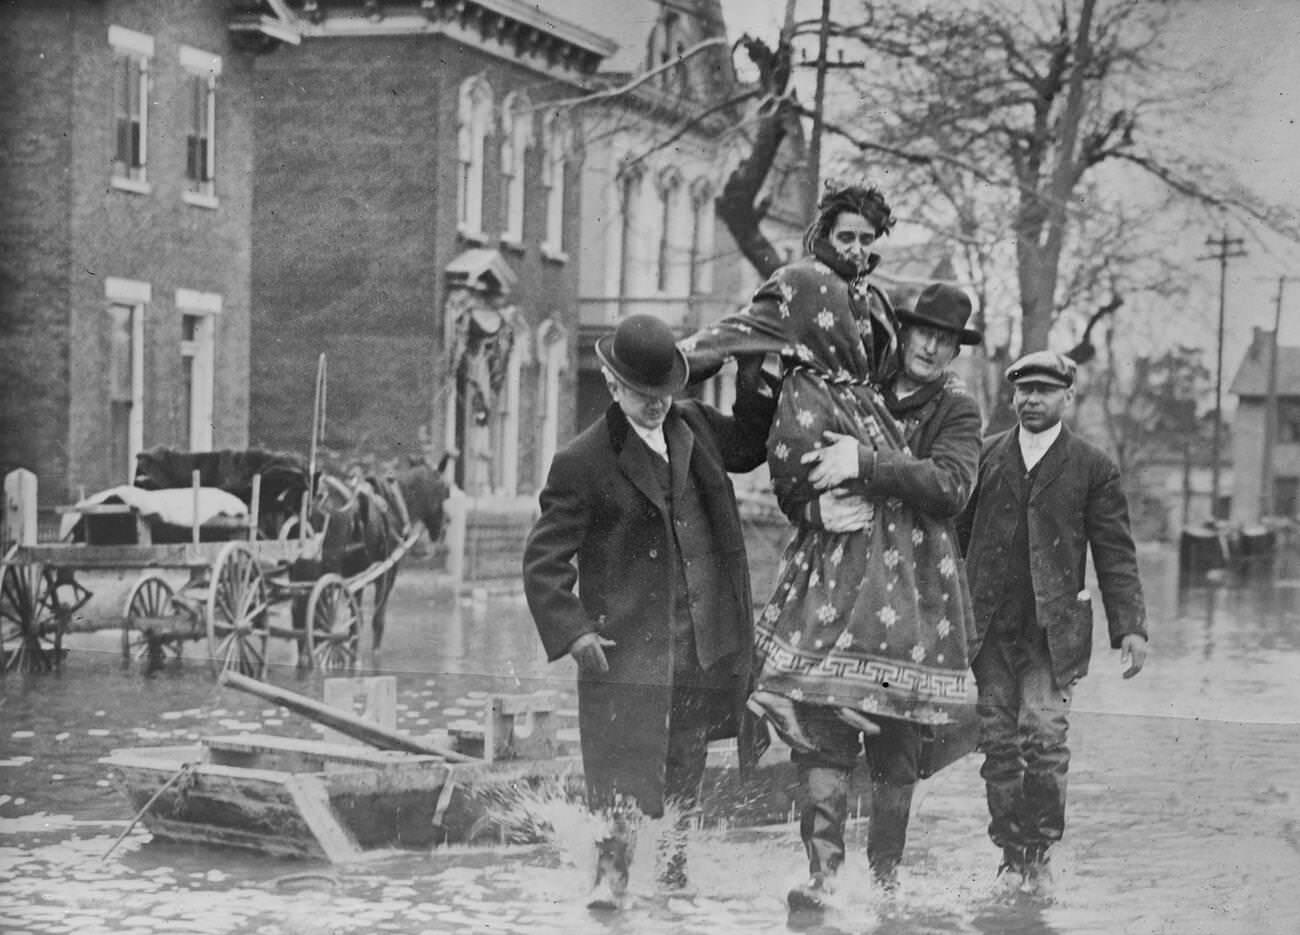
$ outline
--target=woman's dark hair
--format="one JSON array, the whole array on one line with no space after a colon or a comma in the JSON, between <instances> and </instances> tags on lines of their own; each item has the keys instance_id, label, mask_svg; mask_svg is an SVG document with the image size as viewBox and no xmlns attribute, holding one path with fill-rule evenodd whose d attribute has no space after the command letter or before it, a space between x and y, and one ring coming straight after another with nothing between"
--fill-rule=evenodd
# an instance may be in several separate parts
<instances>
[{"instance_id":1,"label":"woman's dark hair","mask_svg":"<svg viewBox=\"0 0 1300 935\"><path fill-rule=\"evenodd\" d=\"M892 212L883 194L877 187L828 181L817 207L817 215L805 232L803 244L807 252L812 253L814 242L828 238L840 214L847 212L860 215L874 227L878 237L886 235L894 224Z\"/></svg>"}]
</instances>

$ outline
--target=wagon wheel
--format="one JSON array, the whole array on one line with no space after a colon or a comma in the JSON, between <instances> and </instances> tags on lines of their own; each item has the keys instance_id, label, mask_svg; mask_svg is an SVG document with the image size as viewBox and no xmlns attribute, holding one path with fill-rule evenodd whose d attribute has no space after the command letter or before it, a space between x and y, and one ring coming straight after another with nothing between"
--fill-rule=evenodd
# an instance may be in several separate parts
<instances>
[{"instance_id":1,"label":"wagon wheel","mask_svg":"<svg viewBox=\"0 0 1300 935\"><path fill-rule=\"evenodd\" d=\"M206 611L207 634L211 661L220 672L231 668L241 674L261 678L267 666L267 645L269 630L267 615L269 605L267 586L255 556L243 542L231 541L225 545L214 562L209 583Z\"/></svg>"},{"instance_id":2,"label":"wagon wheel","mask_svg":"<svg viewBox=\"0 0 1300 935\"><path fill-rule=\"evenodd\" d=\"M182 640L175 632L158 633L147 626L142 628L139 621L148 618L161 618L173 615L182 608L173 600L175 592L170 583L159 575L150 573L143 576L134 584L127 597L122 623L121 646L124 663L144 661L152 668L165 662L169 651L173 658L180 659Z\"/></svg>"},{"instance_id":3,"label":"wagon wheel","mask_svg":"<svg viewBox=\"0 0 1300 935\"><path fill-rule=\"evenodd\" d=\"M54 577L51 570L38 563L21 564L5 560L0 585L0 645L4 671L40 672L55 669L62 658L62 631L66 615L59 604Z\"/></svg>"},{"instance_id":4,"label":"wagon wheel","mask_svg":"<svg viewBox=\"0 0 1300 935\"><path fill-rule=\"evenodd\" d=\"M339 575L327 572L313 586L307 605L306 656L309 665L325 671L352 671L358 665L358 647L363 618L360 603Z\"/></svg>"}]
</instances>

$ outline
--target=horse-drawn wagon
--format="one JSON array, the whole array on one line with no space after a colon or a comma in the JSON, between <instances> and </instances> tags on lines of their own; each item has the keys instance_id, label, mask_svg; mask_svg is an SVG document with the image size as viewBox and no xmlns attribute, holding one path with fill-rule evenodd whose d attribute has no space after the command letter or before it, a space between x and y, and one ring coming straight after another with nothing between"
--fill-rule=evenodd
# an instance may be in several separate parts
<instances>
[{"instance_id":1,"label":"horse-drawn wagon","mask_svg":"<svg viewBox=\"0 0 1300 935\"><path fill-rule=\"evenodd\" d=\"M65 509L62 542L14 545L3 555L0 621L4 670L53 669L63 657L63 638L70 621L94 595L77 577L98 572L141 572L125 599L120 621L123 660L156 665L180 655L185 642L204 640L214 668L262 676L268 661L268 642L273 636L297 643L299 665L346 671L357 666L364 620L361 594L366 587L376 587L372 621L377 645L382 635L384 606L399 563L418 538L397 485L380 479L356 486L312 472L297 456L258 451L186 453L156 448L138 456L135 483L101 492Z\"/></svg>"}]
</instances>

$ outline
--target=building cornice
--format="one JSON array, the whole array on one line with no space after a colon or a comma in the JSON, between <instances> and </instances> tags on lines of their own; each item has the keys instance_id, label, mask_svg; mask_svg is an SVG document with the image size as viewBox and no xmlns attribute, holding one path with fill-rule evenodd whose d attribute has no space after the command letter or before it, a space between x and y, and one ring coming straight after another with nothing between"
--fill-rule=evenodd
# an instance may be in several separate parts
<instances>
[{"instance_id":1,"label":"building cornice","mask_svg":"<svg viewBox=\"0 0 1300 935\"><path fill-rule=\"evenodd\" d=\"M306 39L441 35L552 76L592 76L603 60L618 48L615 42L579 26L541 13L535 6L518 0L346 0L337 3L330 0L253 0L236 5L228 20L228 28L235 33L258 34L272 40L296 44Z\"/></svg>"}]
</instances>

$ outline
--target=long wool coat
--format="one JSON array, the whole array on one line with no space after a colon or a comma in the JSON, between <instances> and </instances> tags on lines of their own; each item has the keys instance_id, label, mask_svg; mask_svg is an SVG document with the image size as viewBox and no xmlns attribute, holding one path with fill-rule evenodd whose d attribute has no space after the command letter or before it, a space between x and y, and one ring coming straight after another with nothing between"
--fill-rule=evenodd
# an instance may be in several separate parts
<instances>
[{"instance_id":1,"label":"long wool coat","mask_svg":"<svg viewBox=\"0 0 1300 935\"><path fill-rule=\"evenodd\" d=\"M1091 548L1113 648L1119 648L1125 634L1146 635L1144 597L1118 468L1105 453L1062 426L1061 433L1038 464L1034 485L1025 499L1022 485L1013 481L1024 470L1016 427L985 441L975 493L958 522L973 596L978 642L983 640L1004 602L1007 551L1020 517L1027 514L1031 580L1038 624L1044 626L1057 684L1068 685L1087 673L1092 649L1092 604L1085 596L1087 550Z\"/></svg>"},{"instance_id":2,"label":"long wool coat","mask_svg":"<svg viewBox=\"0 0 1300 935\"><path fill-rule=\"evenodd\" d=\"M812 524L798 524L783 556L774 592L756 621L757 687L806 703L843 706L920 723L947 723L970 701L971 681L967 640L973 625L969 593L961 568L961 556L949 523L906 504L899 496L884 492L869 499L875 514L865 531L835 534ZM885 465L894 453L909 454L903 429L887 409L877 385L887 380L896 359L897 344L887 299L863 277L857 277L825 249L780 269L759 289L746 309L699 333L683 344L693 367L708 371L720 356L761 351L781 354L785 370L768 446L768 463L775 489L788 516L818 497L802 455L822 444L825 430L848 434L878 451Z\"/></svg>"},{"instance_id":3,"label":"long wool coat","mask_svg":"<svg viewBox=\"0 0 1300 935\"><path fill-rule=\"evenodd\" d=\"M561 659L578 636L595 631L617 644L605 650L611 671L602 675L579 674L580 734L588 792L602 799L611 790L636 798L642 810L654 815L662 806L673 672L670 616L676 597L678 551L667 508L644 445L628 444L632 428L616 404L555 457L540 498L541 514L526 543L523 565L525 595L549 659ZM699 603L692 610L697 648L703 657L718 642L713 633L725 627L739 634L741 644L729 682L730 699L709 739L736 736L750 687L753 646L751 587L741 522L728 472L746 472L761 464L774 401L748 392L739 394L731 417L693 400L675 401L665 422L676 500L689 483L698 490L711 532L713 560L690 570ZM755 753L741 736L741 759L747 766Z\"/></svg>"}]
</instances>

